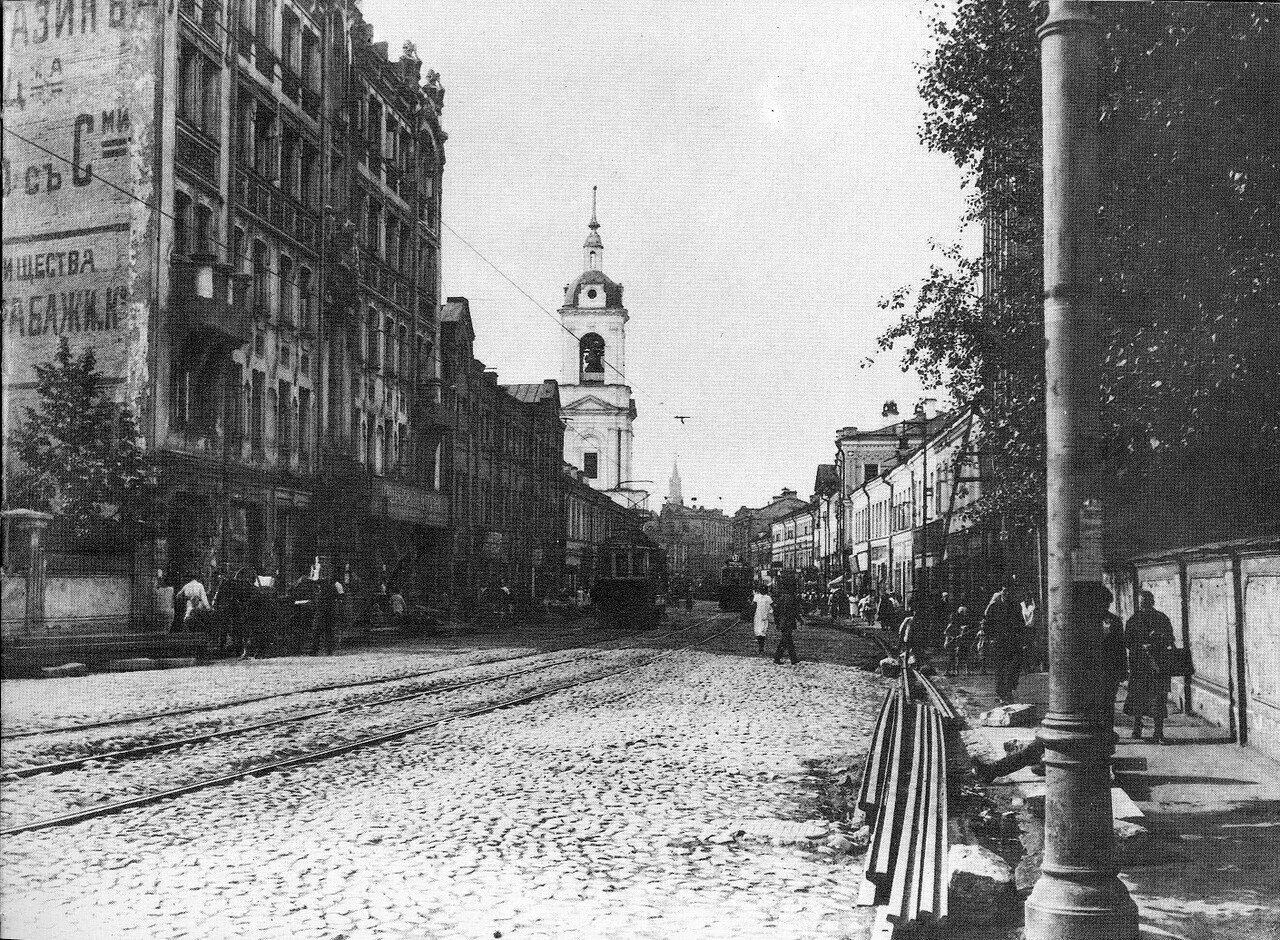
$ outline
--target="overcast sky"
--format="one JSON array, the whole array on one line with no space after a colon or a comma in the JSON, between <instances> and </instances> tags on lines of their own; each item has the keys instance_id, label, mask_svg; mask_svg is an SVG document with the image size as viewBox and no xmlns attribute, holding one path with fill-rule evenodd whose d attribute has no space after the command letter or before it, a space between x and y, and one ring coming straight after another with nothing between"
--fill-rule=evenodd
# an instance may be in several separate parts
<instances>
[{"instance_id":1,"label":"overcast sky","mask_svg":"<svg viewBox=\"0 0 1280 940\"><path fill-rule=\"evenodd\" d=\"M875 306L880 296L927 273L931 241L956 241L963 200L955 167L917 142L921 110L915 68L927 48L926 21L918 2L644 2L540 3L475 0L364 0L365 16L394 52L408 38L447 87L443 123L449 135L443 193L444 221L553 314L563 301L563 286L581 272L592 185L598 185L605 273L623 284L628 312L627 377L638 405L633 474L661 497L677 454L686 498L733 513L742 504L758 506L786 485L809 496L817 463L832 461L836 428L876 426L884 399L895 398L905 412L922 392L891 355L860 370L890 316ZM476 354L507 383L560 377L560 326L447 231L443 262L445 293L468 296L477 332Z\"/></svg>"}]
</instances>

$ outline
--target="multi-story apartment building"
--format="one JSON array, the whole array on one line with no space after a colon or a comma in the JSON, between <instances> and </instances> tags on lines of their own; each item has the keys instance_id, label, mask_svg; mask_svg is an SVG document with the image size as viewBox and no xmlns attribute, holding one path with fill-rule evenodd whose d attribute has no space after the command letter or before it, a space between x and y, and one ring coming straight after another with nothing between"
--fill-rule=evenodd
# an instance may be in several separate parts
<instances>
[{"instance_id":1,"label":"multi-story apartment building","mask_svg":"<svg viewBox=\"0 0 1280 940\"><path fill-rule=\"evenodd\" d=\"M621 505L604 492L592 486L580 469L564 461L561 466L565 477L565 542L563 587L572 592L591 589L596 573L596 561L605 542L612 538L633 535L640 530L642 515L640 511Z\"/></svg>"},{"instance_id":2,"label":"multi-story apartment building","mask_svg":"<svg viewBox=\"0 0 1280 940\"><path fill-rule=\"evenodd\" d=\"M452 496L452 543L447 574L454 593L465 600L474 600L481 589L505 582L519 596L535 595L560 587L564 562L566 481L562 471L563 434L558 386L554 379L527 385L501 386L497 375L474 357L474 328L467 298L451 296L443 308L440 353L444 399L452 432L441 472L445 487Z\"/></svg>"},{"instance_id":3,"label":"multi-story apartment building","mask_svg":"<svg viewBox=\"0 0 1280 940\"><path fill-rule=\"evenodd\" d=\"M444 136L438 121L443 92L433 74L424 85L412 46L392 62L355 5L343 0L196 0L50 4L24 1L4 4L6 36L27 37L7 52L5 118L5 260L38 247L52 281L29 298L7 288L6 407L27 395L33 370L66 335L76 351L91 346L115 395L138 410L147 445L158 456L166 511L159 521L155 565L179 576L247 566L291 578L308 569L317 554L340 556L357 567L390 566L441 544L449 516L436 469L443 426L433 355L437 342L439 192Z\"/></svg>"},{"instance_id":4,"label":"multi-story apartment building","mask_svg":"<svg viewBox=\"0 0 1280 940\"><path fill-rule=\"evenodd\" d=\"M791 571L805 587L812 587L818 576L817 562L819 503L815 500L772 521L770 530L771 546L771 566L774 570Z\"/></svg>"},{"instance_id":5,"label":"multi-story apartment building","mask_svg":"<svg viewBox=\"0 0 1280 940\"><path fill-rule=\"evenodd\" d=\"M753 573L758 576L767 572L773 560L772 521L808 505L806 501L798 497L795 489L783 488L781 492L763 507L755 509L742 506L731 519L732 552L738 555L751 566Z\"/></svg>"}]
</instances>

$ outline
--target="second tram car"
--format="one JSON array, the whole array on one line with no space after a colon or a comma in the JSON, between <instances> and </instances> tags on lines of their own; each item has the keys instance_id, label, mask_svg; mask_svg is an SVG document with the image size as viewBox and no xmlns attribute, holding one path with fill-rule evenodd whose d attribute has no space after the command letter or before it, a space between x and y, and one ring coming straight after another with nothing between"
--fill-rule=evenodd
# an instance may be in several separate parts
<instances>
[{"instance_id":1,"label":"second tram car","mask_svg":"<svg viewBox=\"0 0 1280 940\"><path fill-rule=\"evenodd\" d=\"M752 595L752 572L750 566L734 558L726 563L721 572L719 590L719 607L725 611L743 611L750 604Z\"/></svg>"},{"instance_id":2,"label":"second tram car","mask_svg":"<svg viewBox=\"0 0 1280 940\"><path fill-rule=\"evenodd\" d=\"M609 539L602 548L597 563L597 574L592 590L592 601L605 625L612 627L650 628L656 626L665 612L667 589L666 553L643 534L632 537Z\"/></svg>"}]
</instances>

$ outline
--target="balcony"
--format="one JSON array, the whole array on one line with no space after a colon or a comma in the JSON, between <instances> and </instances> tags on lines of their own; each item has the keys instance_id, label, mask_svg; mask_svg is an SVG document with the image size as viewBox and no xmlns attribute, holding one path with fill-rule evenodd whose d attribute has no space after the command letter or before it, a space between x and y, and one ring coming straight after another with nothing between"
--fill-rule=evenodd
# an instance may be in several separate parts
<instances>
[{"instance_id":1,"label":"balcony","mask_svg":"<svg viewBox=\"0 0 1280 940\"><path fill-rule=\"evenodd\" d=\"M309 209L242 164L235 169L233 192L233 198L246 210L274 227L282 233L314 251L319 252L319 214Z\"/></svg>"},{"instance_id":2,"label":"balcony","mask_svg":"<svg viewBox=\"0 0 1280 940\"><path fill-rule=\"evenodd\" d=\"M190 341L228 353L244 345L249 335L249 325L243 300L246 278L233 278L230 266L217 263L214 256L198 254L188 259L175 258L171 263L171 279L169 305L179 330L184 331Z\"/></svg>"},{"instance_id":3,"label":"balcony","mask_svg":"<svg viewBox=\"0 0 1280 940\"><path fill-rule=\"evenodd\" d=\"M215 141L190 129L179 121L175 145L175 162L188 169L199 179L212 182L218 180L219 147Z\"/></svg>"}]
</instances>

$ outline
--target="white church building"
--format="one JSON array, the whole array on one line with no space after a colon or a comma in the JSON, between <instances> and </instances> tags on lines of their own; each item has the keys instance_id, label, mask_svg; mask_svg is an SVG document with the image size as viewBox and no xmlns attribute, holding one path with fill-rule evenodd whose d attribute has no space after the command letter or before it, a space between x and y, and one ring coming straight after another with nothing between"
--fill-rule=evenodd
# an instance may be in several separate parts
<instances>
[{"instance_id":1,"label":"white church building","mask_svg":"<svg viewBox=\"0 0 1280 940\"><path fill-rule=\"evenodd\" d=\"M630 387L626 381L625 328L630 316L623 304L623 286L603 274L603 243L598 231L594 189L590 232L583 246L583 272L565 288L564 303L559 310L563 330L561 397L561 415L565 422L564 461L580 469L593 487L606 492L621 505L643 508L648 492L633 487L632 459L633 423L638 414Z\"/></svg>"}]
</instances>

